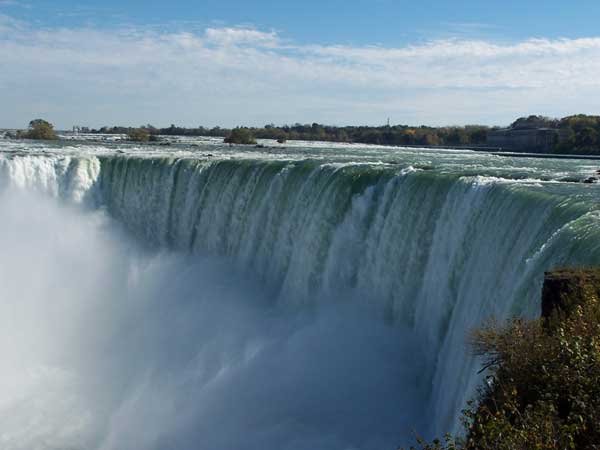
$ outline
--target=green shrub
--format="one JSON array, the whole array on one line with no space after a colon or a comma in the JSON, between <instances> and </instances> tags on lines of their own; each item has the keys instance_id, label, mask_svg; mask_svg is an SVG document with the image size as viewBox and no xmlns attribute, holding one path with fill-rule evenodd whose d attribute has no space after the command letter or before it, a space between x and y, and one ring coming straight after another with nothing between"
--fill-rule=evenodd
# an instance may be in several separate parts
<instances>
[{"instance_id":1,"label":"green shrub","mask_svg":"<svg viewBox=\"0 0 600 450\"><path fill-rule=\"evenodd\" d=\"M27 131L18 131L16 137L19 138L41 140L57 140L58 138L55 132L52 124L42 119L35 119L30 122L29 126Z\"/></svg>"},{"instance_id":2,"label":"green shrub","mask_svg":"<svg viewBox=\"0 0 600 450\"><path fill-rule=\"evenodd\" d=\"M514 319L502 325L492 322L473 333L471 341L476 353L484 358L484 367L489 370L488 381L479 393L478 401L471 403L463 413L466 437L454 439L449 435L445 441L429 443L419 440L419 448L427 450L440 449L501 450L530 449L534 450L600 449L600 306L597 291L591 290L572 309L567 316L560 311L547 318L535 320Z\"/></svg>"},{"instance_id":3,"label":"green shrub","mask_svg":"<svg viewBox=\"0 0 600 450\"><path fill-rule=\"evenodd\" d=\"M133 128L128 131L127 136L128 136L128 140L135 142L148 142L150 139L150 135L149 131L143 128Z\"/></svg>"},{"instance_id":4,"label":"green shrub","mask_svg":"<svg viewBox=\"0 0 600 450\"><path fill-rule=\"evenodd\" d=\"M236 144L256 144L256 140L250 130L246 128L236 128L231 131L229 136L224 140L225 143Z\"/></svg>"}]
</instances>

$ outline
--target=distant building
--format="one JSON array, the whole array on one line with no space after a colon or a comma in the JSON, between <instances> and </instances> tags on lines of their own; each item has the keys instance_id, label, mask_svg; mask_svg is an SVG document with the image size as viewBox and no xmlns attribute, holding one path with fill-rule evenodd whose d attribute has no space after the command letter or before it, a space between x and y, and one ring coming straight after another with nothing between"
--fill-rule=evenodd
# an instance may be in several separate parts
<instances>
[{"instance_id":1,"label":"distant building","mask_svg":"<svg viewBox=\"0 0 600 450\"><path fill-rule=\"evenodd\" d=\"M528 129L518 128L509 128L489 131L487 135L487 145L508 150L535 152L549 152L560 139L559 130L551 128L532 128Z\"/></svg>"}]
</instances>

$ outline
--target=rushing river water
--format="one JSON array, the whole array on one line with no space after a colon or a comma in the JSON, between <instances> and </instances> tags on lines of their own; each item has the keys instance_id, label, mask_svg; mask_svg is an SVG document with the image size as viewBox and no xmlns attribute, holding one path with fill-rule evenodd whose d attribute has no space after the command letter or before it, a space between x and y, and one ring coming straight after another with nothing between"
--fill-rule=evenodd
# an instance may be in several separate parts
<instances>
[{"instance_id":1,"label":"rushing river water","mask_svg":"<svg viewBox=\"0 0 600 450\"><path fill-rule=\"evenodd\" d=\"M412 441L413 431L429 436L455 429L460 411L479 383L478 363L464 341L468 332L487 318L537 314L543 272L559 265L600 265L600 185L580 183L600 169L600 161L503 157L484 153L299 142L273 148L225 147L216 139L184 139L168 147L135 145L116 141L63 141L56 143L0 141L0 272L0 449L232 449L281 450L394 449Z\"/></svg>"}]
</instances>

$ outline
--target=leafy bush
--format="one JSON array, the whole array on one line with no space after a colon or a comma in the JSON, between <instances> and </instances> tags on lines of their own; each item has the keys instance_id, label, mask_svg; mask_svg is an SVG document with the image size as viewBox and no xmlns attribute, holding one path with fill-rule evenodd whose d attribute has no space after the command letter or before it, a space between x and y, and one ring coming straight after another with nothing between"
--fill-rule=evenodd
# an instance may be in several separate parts
<instances>
[{"instance_id":1,"label":"leafy bush","mask_svg":"<svg viewBox=\"0 0 600 450\"><path fill-rule=\"evenodd\" d=\"M248 128L236 128L231 131L229 136L224 140L225 143L236 144L256 144L256 140Z\"/></svg>"},{"instance_id":2,"label":"leafy bush","mask_svg":"<svg viewBox=\"0 0 600 450\"><path fill-rule=\"evenodd\" d=\"M55 132L52 124L42 119L35 119L30 122L29 126L27 131L21 131L16 134L18 138L41 140L57 140L58 138Z\"/></svg>"},{"instance_id":3,"label":"leafy bush","mask_svg":"<svg viewBox=\"0 0 600 450\"><path fill-rule=\"evenodd\" d=\"M472 344L477 354L484 357L484 367L490 370L485 387L480 390L478 401L470 404L463 414L465 438L446 437L444 442L436 441L428 443L419 439L418 444L422 450L446 449L512 450L519 449L554 450L574 449L591 450L600 448L600 305L597 288L586 291L584 301L578 301L568 315L560 311L547 318L532 320L514 319L503 325L491 322L472 334Z\"/></svg>"},{"instance_id":4,"label":"leafy bush","mask_svg":"<svg viewBox=\"0 0 600 450\"><path fill-rule=\"evenodd\" d=\"M128 140L135 142L148 142L150 139L150 135L149 131L143 128L133 128L128 131L127 136L128 136Z\"/></svg>"}]
</instances>

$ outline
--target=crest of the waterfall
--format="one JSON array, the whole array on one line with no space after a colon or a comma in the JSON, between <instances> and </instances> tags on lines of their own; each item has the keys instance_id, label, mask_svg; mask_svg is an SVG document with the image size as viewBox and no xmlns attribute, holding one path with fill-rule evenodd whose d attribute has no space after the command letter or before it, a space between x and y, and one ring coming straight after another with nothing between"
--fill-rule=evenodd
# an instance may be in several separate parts
<instances>
[{"instance_id":1,"label":"crest of the waterfall","mask_svg":"<svg viewBox=\"0 0 600 450\"><path fill-rule=\"evenodd\" d=\"M15 188L34 192L71 202L82 204L95 205L97 199L94 190L95 185L100 172L100 161L95 157L91 156L86 158L58 155L20 155L0 154L0 186L4 189Z\"/></svg>"}]
</instances>

